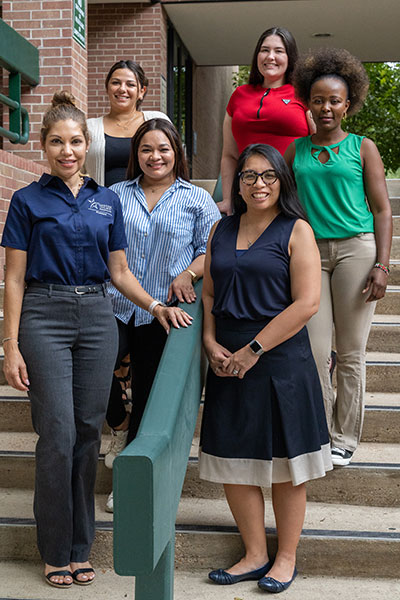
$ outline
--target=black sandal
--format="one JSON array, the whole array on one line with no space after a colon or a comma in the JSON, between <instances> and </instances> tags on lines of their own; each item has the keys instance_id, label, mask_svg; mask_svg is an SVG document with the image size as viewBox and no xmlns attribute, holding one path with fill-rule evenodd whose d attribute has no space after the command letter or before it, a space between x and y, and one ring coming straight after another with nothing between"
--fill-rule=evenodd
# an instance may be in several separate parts
<instances>
[{"instance_id":1,"label":"black sandal","mask_svg":"<svg viewBox=\"0 0 400 600\"><path fill-rule=\"evenodd\" d=\"M95 578L89 579L85 581L84 580L80 580L76 577L80 574L85 574L93 572L95 575L95 573L94 569L90 567L91 568L80 568L75 570L71 575L74 583L80 585L84 586L92 584Z\"/></svg>"},{"instance_id":2,"label":"black sandal","mask_svg":"<svg viewBox=\"0 0 400 600\"><path fill-rule=\"evenodd\" d=\"M49 585L59 588L64 588L71 587L73 582L67 583L65 582L59 583L52 581L51 582L51 577L58 576L69 576L73 578L73 574L71 571L65 570L57 570L59 571L55 571L49 572L46 576L45 574L45 579Z\"/></svg>"}]
</instances>

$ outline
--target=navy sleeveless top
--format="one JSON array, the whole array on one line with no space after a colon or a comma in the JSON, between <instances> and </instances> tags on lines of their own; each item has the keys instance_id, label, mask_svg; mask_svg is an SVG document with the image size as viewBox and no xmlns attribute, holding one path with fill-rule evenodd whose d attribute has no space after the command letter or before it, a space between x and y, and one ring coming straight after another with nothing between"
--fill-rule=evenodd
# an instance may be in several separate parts
<instances>
[{"instance_id":1,"label":"navy sleeveless top","mask_svg":"<svg viewBox=\"0 0 400 600\"><path fill-rule=\"evenodd\" d=\"M215 317L223 318L247 319L256 321L270 319L280 313L292 303L290 280L288 245L293 228L297 218L287 217L280 213L275 218L248 250L237 255L236 247L240 216L235 215L222 219L217 226L211 244L211 274L214 286L214 304L212 312Z\"/></svg>"}]
</instances>

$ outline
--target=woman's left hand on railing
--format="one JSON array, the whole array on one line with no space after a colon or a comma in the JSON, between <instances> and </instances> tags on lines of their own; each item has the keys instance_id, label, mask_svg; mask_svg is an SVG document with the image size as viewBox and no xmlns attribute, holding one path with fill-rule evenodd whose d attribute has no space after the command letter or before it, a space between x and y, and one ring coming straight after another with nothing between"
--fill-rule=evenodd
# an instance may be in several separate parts
<instances>
[{"instance_id":1,"label":"woman's left hand on railing","mask_svg":"<svg viewBox=\"0 0 400 600\"><path fill-rule=\"evenodd\" d=\"M181 308L177 307L166 307L160 304L159 304L153 309L153 313L168 334L170 330L169 322L176 328L184 327L188 327L192 322L193 318Z\"/></svg>"},{"instance_id":2,"label":"woman's left hand on railing","mask_svg":"<svg viewBox=\"0 0 400 600\"><path fill-rule=\"evenodd\" d=\"M196 294L194 288L192 284L192 278L191 274L187 271L183 271L173 280L169 288L167 302L171 301L174 295L175 295L179 302L184 302L191 303L196 300Z\"/></svg>"}]
</instances>

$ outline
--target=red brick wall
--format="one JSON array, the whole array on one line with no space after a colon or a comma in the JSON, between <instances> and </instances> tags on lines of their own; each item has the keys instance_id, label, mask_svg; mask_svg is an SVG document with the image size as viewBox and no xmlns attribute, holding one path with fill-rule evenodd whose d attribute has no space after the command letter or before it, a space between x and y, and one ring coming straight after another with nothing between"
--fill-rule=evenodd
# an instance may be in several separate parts
<instances>
[{"instance_id":1,"label":"red brick wall","mask_svg":"<svg viewBox=\"0 0 400 600\"><path fill-rule=\"evenodd\" d=\"M148 92L142 106L143 110L161 110L161 74L166 78L167 62L167 21L160 4L153 5L136 3L105 4L89 4L88 29L89 44L88 49L88 117L100 116L108 111L108 99L105 92L104 82L109 69L117 61L123 59L130 59L140 63L149 79L149 85Z\"/></svg>"},{"instance_id":2,"label":"red brick wall","mask_svg":"<svg viewBox=\"0 0 400 600\"><path fill-rule=\"evenodd\" d=\"M2 233L8 210L10 200L14 192L19 189L40 178L45 169L44 167L30 160L25 159L15 154L0 150L0 234ZM0 247L0 279L3 279L4 253L4 248Z\"/></svg>"},{"instance_id":3,"label":"red brick wall","mask_svg":"<svg viewBox=\"0 0 400 600\"><path fill-rule=\"evenodd\" d=\"M25 145L13 145L5 139L3 148L17 153L25 158L38 161L42 160L42 153L40 148L39 135L43 113L49 105L54 92L63 89L71 91L77 99L77 104L82 110L87 111L87 53L72 37L72 18L73 0L2 0L2 17L4 21L39 49L40 73L40 84L34 88L24 85L23 89L22 102L29 112L30 124L30 141Z\"/></svg>"}]
</instances>

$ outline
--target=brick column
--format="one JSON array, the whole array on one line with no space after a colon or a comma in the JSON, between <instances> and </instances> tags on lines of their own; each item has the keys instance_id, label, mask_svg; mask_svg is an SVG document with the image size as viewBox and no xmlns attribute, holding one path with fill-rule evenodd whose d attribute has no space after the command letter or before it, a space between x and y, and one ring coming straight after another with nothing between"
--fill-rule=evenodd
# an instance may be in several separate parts
<instances>
[{"instance_id":1,"label":"brick column","mask_svg":"<svg viewBox=\"0 0 400 600\"><path fill-rule=\"evenodd\" d=\"M144 70L149 80L149 89L143 104L141 108L145 110L164 110L162 103L162 93L166 92L167 60L167 23L161 4L152 5L147 3L103 3L99 4L89 4L89 27L88 31L89 45L88 70L88 117L100 116L109 111L109 105L104 86L105 78L111 65L122 59L129 59L138 62Z\"/></svg>"},{"instance_id":2,"label":"brick column","mask_svg":"<svg viewBox=\"0 0 400 600\"><path fill-rule=\"evenodd\" d=\"M40 71L40 84L34 88L23 85L22 102L29 112L30 124L30 139L27 145L15 145L5 140L3 146L5 150L11 151L27 159L42 161L42 151L40 150L39 135L42 117L50 102L54 92L62 89L70 91L76 97L78 107L87 112L87 50L82 48L72 37L73 17L73 0L2 0L2 17L4 21L39 49Z\"/></svg>"}]
</instances>

